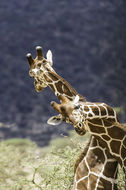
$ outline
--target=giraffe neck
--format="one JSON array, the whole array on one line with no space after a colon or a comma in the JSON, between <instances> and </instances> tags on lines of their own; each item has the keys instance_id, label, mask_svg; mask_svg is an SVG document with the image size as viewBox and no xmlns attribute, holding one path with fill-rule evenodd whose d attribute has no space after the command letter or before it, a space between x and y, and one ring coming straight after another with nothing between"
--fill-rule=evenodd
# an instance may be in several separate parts
<instances>
[{"instance_id":1,"label":"giraffe neck","mask_svg":"<svg viewBox=\"0 0 126 190\"><path fill-rule=\"evenodd\" d=\"M114 109L107 105L108 104L102 103L97 103L85 102L84 104L83 102L80 110L86 119L98 119L96 118L103 119L107 119L111 122L119 122L119 120L117 114Z\"/></svg>"},{"instance_id":2,"label":"giraffe neck","mask_svg":"<svg viewBox=\"0 0 126 190\"><path fill-rule=\"evenodd\" d=\"M119 121L115 112L112 108L105 104L101 103L89 103L85 102L81 108L81 114L84 119L83 122L84 125L91 135L94 135L97 140L103 145L104 145L114 158L119 162L123 169L126 174L126 128L121 125L118 121Z\"/></svg>"},{"instance_id":3,"label":"giraffe neck","mask_svg":"<svg viewBox=\"0 0 126 190\"><path fill-rule=\"evenodd\" d=\"M107 148L103 147L92 135L90 142L89 147L85 156L77 167L74 179L74 186L73 190L83 190L81 189L90 190L95 190L102 189L113 190L117 190L117 169L118 163L110 154L106 149Z\"/></svg>"},{"instance_id":4,"label":"giraffe neck","mask_svg":"<svg viewBox=\"0 0 126 190\"><path fill-rule=\"evenodd\" d=\"M107 121L108 120L98 119L93 119L91 120L86 120L86 124L88 127L88 131L93 135L94 135L97 140L103 145L104 145L114 158L119 162L123 169L126 174L126 131L123 130L123 127L122 129L117 125Z\"/></svg>"},{"instance_id":5,"label":"giraffe neck","mask_svg":"<svg viewBox=\"0 0 126 190\"><path fill-rule=\"evenodd\" d=\"M43 75L43 76L46 82L47 86L49 86L53 92L54 92L57 97L59 97L59 95L63 95L69 99L72 100L74 99L77 94L80 98L80 101L84 102L86 101L84 97L82 95L78 94L76 90L63 78L56 73L52 67L48 66L47 68L46 66L46 70Z\"/></svg>"}]
</instances>

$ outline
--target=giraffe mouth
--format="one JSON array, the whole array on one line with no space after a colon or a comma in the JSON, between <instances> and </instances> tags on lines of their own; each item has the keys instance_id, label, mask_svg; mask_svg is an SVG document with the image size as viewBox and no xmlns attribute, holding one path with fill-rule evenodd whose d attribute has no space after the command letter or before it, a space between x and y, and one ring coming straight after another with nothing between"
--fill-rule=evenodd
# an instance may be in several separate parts
<instances>
[{"instance_id":1,"label":"giraffe mouth","mask_svg":"<svg viewBox=\"0 0 126 190\"><path fill-rule=\"evenodd\" d=\"M43 87L39 85L35 86L36 91L38 92L43 91L45 87Z\"/></svg>"},{"instance_id":2,"label":"giraffe mouth","mask_svg":"<svg viewBox=\"0 0 126 190\"><path fill-rule=\"evenodd\" d=\"M78 126L74 126L75 131L80 135L82 136L86 134L86 130L82 127Z\"/></svg>"},{"instance_id":3,"label":"giraffe mouth","mask_svg":"<svg viewBox=\"0 0 126 190\"><path fill-rule=\"evenodd\" d=\"M45 83L40 83L38 82L34 84L35 88L37 92L43 91L47 86Z\"/></svg>"},{"instance_id":4,"label":"giraffe mouth","mask_svg":"<svg viewBox=\"0 0 126 190\"><path fill-rule=\"evenodd\" d=\"M38 79L39 78L35 78L34 85L37 92L39 92L46 88L47 86L47 84L46 84Z\"/></svg>"}]
</instances>

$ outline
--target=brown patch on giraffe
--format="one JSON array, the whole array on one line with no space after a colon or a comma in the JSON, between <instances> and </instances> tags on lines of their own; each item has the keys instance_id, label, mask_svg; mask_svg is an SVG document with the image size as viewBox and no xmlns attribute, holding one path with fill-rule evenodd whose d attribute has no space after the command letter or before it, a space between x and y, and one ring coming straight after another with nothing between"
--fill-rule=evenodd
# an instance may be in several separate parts
<instances>
[{"instance_id":1,"label":"brown patch on giraffe","mask_svg":"<svg viewBox=\"0 0 126 190\"><path fill-rule=\"evenodd\" d=\"M110 139L110 137L106 135L102 135L102 138L107 141L111 140Z\"/></svg>"},{"instance_id":2,"label":"brown patch on giraffe","mask_svg":"<svg viewBox=\"0 0 126 190\"><path fill-rule=\"evenodd\" d=\"M77 189L79 190L83 190L81 189L87 190L88 178L85 179L81 181L77 184ZM82 177L83 176L79 177L82 178ZM90 189L89 188L89 190L90 190Z\"/></svg>"},{"instance_id":3,"label":"brown patch on giraffe","mask_svg":"<svg viewBox=\"0 0 126 190\"><path fill-rule=\"evenodd\" d=\"M109 177L114 178L113 174L115 174L115 169L117 168L118 162L114 161L115 162L107 162L105 166L105 168L103 174L104 175L107 177Z\"/></svg>"},{"instance_id":4,"label":"brown patch on giraffe","mask_svg":"<svg viewBox=\"0 0 126 190\"><path fill-rule=\"evenodd\" d=\"M102 120L100 119L95 119L97 118L93 119L90 120L89 118L88 120L95 125L101 125L102 127Z\"/></svg>"},{"instance_id":5,"label":"brown patch on giraffe","mask_svg":"<svg viewBox=\"0 0 126 190\"><path fill-rule=\"evenodd\" d=\"M99 115L99 111L98 107L95 107L91 106L92 110L95 115Z\"/></svg>"},{"instance_id":6,"label":"brown patch on giraffe","mask_svg":"<svg viewBox=\"0 0 126 190\"><path fill-rule=\"evenodd\" d=\"M43 74L44 77L47 82L52 82L52 81L47 75Z\"/></svg>"},{"instance_id":7,"label":"brown patch on giraffe","mask_svg":"<svg viewBox=\"0 0 126 190\"><path fill-rule=\"evenodd\" d=\"M50 72L50 69L45 65L46 70L49 72ZM44 61L43 59L44 63L46 60Z\"/></svg>"},{"instance_id":8,"label":"brown patch on giraffe","mask_svg":"<svg viewBox=\"0 0 126 190\"><path fill-rule=\"evenodd\" d=\"M53 85L51 84L49 84L50 88L55 92L55 89Z\"/></svg>"},{"instance_id":9,"label":"brown patch on giraffe","mask_svg":"<svg viewBox=\"0 0 126 190\"><path fill-rule=\"evenodd\" d=\"M90 184L89 188L90 190L94 190L95 189L98 177L92 174L90 174ZM102 187L101 190L104 190L103 184L100 186Z\"/></svg>"},{"instance_id":10,"label":"brown patch on giraffe","mask_svg":"<svg viewBox=\"0 0 126 190\"><path fill-rule=\"evenodd\" d=\"M108 146L107 142L103 140L100 136L96 135L94 135L97 140L99 141L99 145L103 147L104 149L105 147L108 148Z\"/></svg>"},{"instance_id":11,"label":"brown patch on giraffe","mask_svg":"<svg viewBox=\"0 0 126 190\"><path fill-rule=\"evenodd\" d=\"M58 92L63 92L62 86L62 82L60 81L58 82L57 83L56 81L55 86Z\"/></svg>"},{"instance_id":12,"label":"brown patch on giraffe","mask_svg":"<svg viewBox=\"0 0 126 190\"><path fill-rule=\"evenodd\" d=\"M107 121L110 123L112 123L116 121L115 118L107 118Z\"/></svg>"},{"instance_id":13,"label":"brown patch on giraffe","mask_svg":"<svg viewBox=\"0 0 126 190\"><path fill-rule=\"evenodd\" d=\"M121 143L120 141L112 140L110 143L111 149L113 153L119 154L120 153L120 149Z\"/></svg>"},{"instance_id":14,"label":"brown patch on giraffe","mask_svg":"<svg viewBox=\"0 0 126 190\"><path fill-rule=\"evenodd\" d=\"M107 157L107 159L112 159L112 155L110 153L107 149L105 149L105 153Z\"/></svg>"},{"instance_id":15,"label":"brown patch on giraffe","mask_svg":"<svg viewBox=\"0 0 126 190\"><path fill-rule=\"evenodd\" d=\"M126 149L123 145L121 151L121 156L124 160L126 157Z\"/></svg>"},{"instance_id":16,"label":"brown patch on giraffe","mask_svg":"<svg viewBox=\"0 0 126 190\"><path fill-rule=\"evenodd\" d=\"M53 74L49 72L48 73L49 77L54 81L57 81L58 79L58 77L54 74L56 73Z\"/></svg>"},{"instance_id":17,"label":"brown patch on giraffe","mask_svg":"<svg viewBox=\"0 0 126 190\"><path fill-rule=\"evenodd\" d=\"M107 119L103 119L104 126L107 127L109 127L113 124ZM114 119L114 121L115 121L115 120Z\"/></svg>"},{"instance_id":18,"label":"brown patch on giraffe","mask_svg":"<svg viewBox=\"0 0 126 190\"><path fill-rule=\"evenodd\" d=\"M98 148L94 148L94 150L91 150L88 154L87 161L91 171L94 172L100 173L102 169L103 165L101 164L104 163L105 159L105 158L104 154L102 150Z\"/></svg>"},{"instance_id":19,"label":"brown patch on giraffe","mask_svg":"<svg viewBox=\"0 0 126 190\"><path fill-rule=\"evenodd\" d=\"M88 171L89 172L85 162L84 160L83 163L82 161L76 171L77 176L76 174L76 180L80 180L78 179L82 178L83 175L83 177L88 175Z\"/></svg>"},{"instance_id":20,"label":"brown patch on giraffe","mask_svg":"<svg viewBox=\"0 0 126 190\"><path fill-rule=\"evenodd\" d=\"M104 184L104 190L112 189L112 183L102 178L100 178L99 188L96 190L102 190L101 185ZM116 190L115 188L114 190Z\"/></svg>"},{"instance_id":21,"label":"brown patch on giraffe","mask_svg":"<svg viewBox=\"0 0 126 190\"><path fill-rule=\"evenodd\" d=\"M126 136L123 141L123 144L126 148Z\"/></svg>"},{"instance_id":22,"label":"brown patch on giraffe","mask_svg":"<svg viewBox=\"0 0 126 190\"><path fill-rule=\"evenodd\" d=\"M88 117L92 117L94 116L90 113L89 112Z\"/></svg>"},{"instance_id":23,"label":"brown patch on giraffe","mask_svg":"<svg viewBox=\"0 0 126 190\"><path fill-rule=\"evenodd\" d=\"M89 111L89 107L88 106L84 106L84 111L88 112Z\"/></svg>"},{"instance_id":24,"label":"brown patch on giraffe","mask_svg":"<svg viewBox=\"0 0 126 190\"><path fill-rule=\"evenodd\" d=\"M107 106L106 105L108 112L109 117L110 116L114 116L114 111L111 107Z\"/></svg>"},{"instance_id":25,"label":"brown patch on giraffe","mask_svg":"<svg viewBox=\"0 0 126 190\"><path fill-rule=\"evenodd\" d=\"M98 146L98 143L97 139L93 137L93 139L90 144L91 147L95 147ZM91 138L92 140L92 137Z\"/></svg>"},{"instance_id":26,"label":"brown patch on giraffe","mask_svg":"<svg viewBox=\"0 0 126 190\"><path fill-rule=\"evenodd\" d=\"M104 133L105 133L105 129L102 127L97 126L93 125L95 123L92 124L88 122L88 126L89 126L91 132L99 134Z\"/></svg>"},{"instance_id":27,"label":"brown patch on giraffe","mask_svg":"<svg viewBox=\"0 0 126 190\"><path fill-rule=\"evenodd\" d=\"M68 96L72 96L72 94L67 86L64 85L64 93L68 95Z\"/></svg>"},{"instance_id":28,"label":"brown patch on giraffe","mask_svg":"<svg viewBox=\"0 0 126 190\"><path fill-rule=\"evenodd\" d=\"M107 129L108 133L111 138L122 140L123 139L125 134L124 135L124 131L120 128L116 126L114 126L112 127Z\"/></svg>"},{"instance_id":29,"label":"brown patch on giraffe","mask_svg":"<svg viewBox=\"0 0 126 190\"><path fill-rule=\"evenodd\" d=\"M106 109L102 106L99 106L101 114L101 116L103 116L107 115Z\"/></svg>"},{"instance_id":30,"label":"brown patch on giraffe","mask_svg":"<svg viewBox=\"0 0 126 190\"><path fill-rule=\"evenodd\" d=\"M87 161L89 165L90 169L92 172L96 172L97 170L97 173L100 173L102 169L102 164L101 160L97 160L96 156L94 154L94 159L93 157L89 158L87 158Z\"/></svg>"}]
</instances>

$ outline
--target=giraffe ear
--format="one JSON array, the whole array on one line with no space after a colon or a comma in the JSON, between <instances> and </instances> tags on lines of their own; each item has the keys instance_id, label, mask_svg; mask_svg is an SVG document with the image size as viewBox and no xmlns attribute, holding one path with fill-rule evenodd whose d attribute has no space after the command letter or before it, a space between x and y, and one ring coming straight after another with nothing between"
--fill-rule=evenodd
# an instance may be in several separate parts
<instances>
[{"instance_id":1,"label":"giraffe ear","mask_svg":"<svg viewBox=\"0 0 126 190\"><path fill-rule=\"evenodd\" d=\"M51 50L48 50L47 55L46 53L47 60L51 63L51 67L53 65L52 54Z\"/></svg>"},{"instance_id":2,"label":"giraffe ear","mask_svg":"<svg viewBox=\"0 0 126 190\"><path fill-rule=\"evenodd\" d=\"M52 116L52 117L48 119L47 124L52 125L60 125L58 124L62 123L63 120L61 116L57 115L59 116Z\"/></svg>"}]
</instances>

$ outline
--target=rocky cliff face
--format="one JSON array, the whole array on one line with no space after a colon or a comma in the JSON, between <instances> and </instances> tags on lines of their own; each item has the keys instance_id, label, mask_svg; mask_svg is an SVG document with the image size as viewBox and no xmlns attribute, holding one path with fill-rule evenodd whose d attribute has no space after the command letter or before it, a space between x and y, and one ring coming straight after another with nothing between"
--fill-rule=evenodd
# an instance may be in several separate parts
<instances>
[{"instance_id":1,"label":"rocky cliff face","mask_svg":"<svg viewBox=\"0 0 126 190\"><path fill-rule=\"evenodd\" d=\"M41 45L45 53L49 48L53 51L54 68L58 73L71 83L73 87L90 101L103 101L113 106L125 106L126 102L126 91L125 87L126 77L126 55L125 51L126 47L126 23L125 0L99 1L100 0L79 1L65 0L61 1L57 0L52 1L48 0L24 0L20 1L16 0L6 1L1 0L0 3L0 20L1 24L0 35L0 69L1 73L0 78L0 121L12 127L8 128L1 128L1 138L13 136L30 137L35 140L40 138L43 143L48 141L53 134L59 134L65 131L64 127L57 128L54 131L54 128L48 126L44 127L47 116L53 115L53 111L50 107L49 103L52 99L56 100L53 93L48 89L38 94L34 89L33 85L33 81L28 75L29 67L25 57L26 53L30 52L35 56L35 46Z\"/></svg>"}]
</instances>

